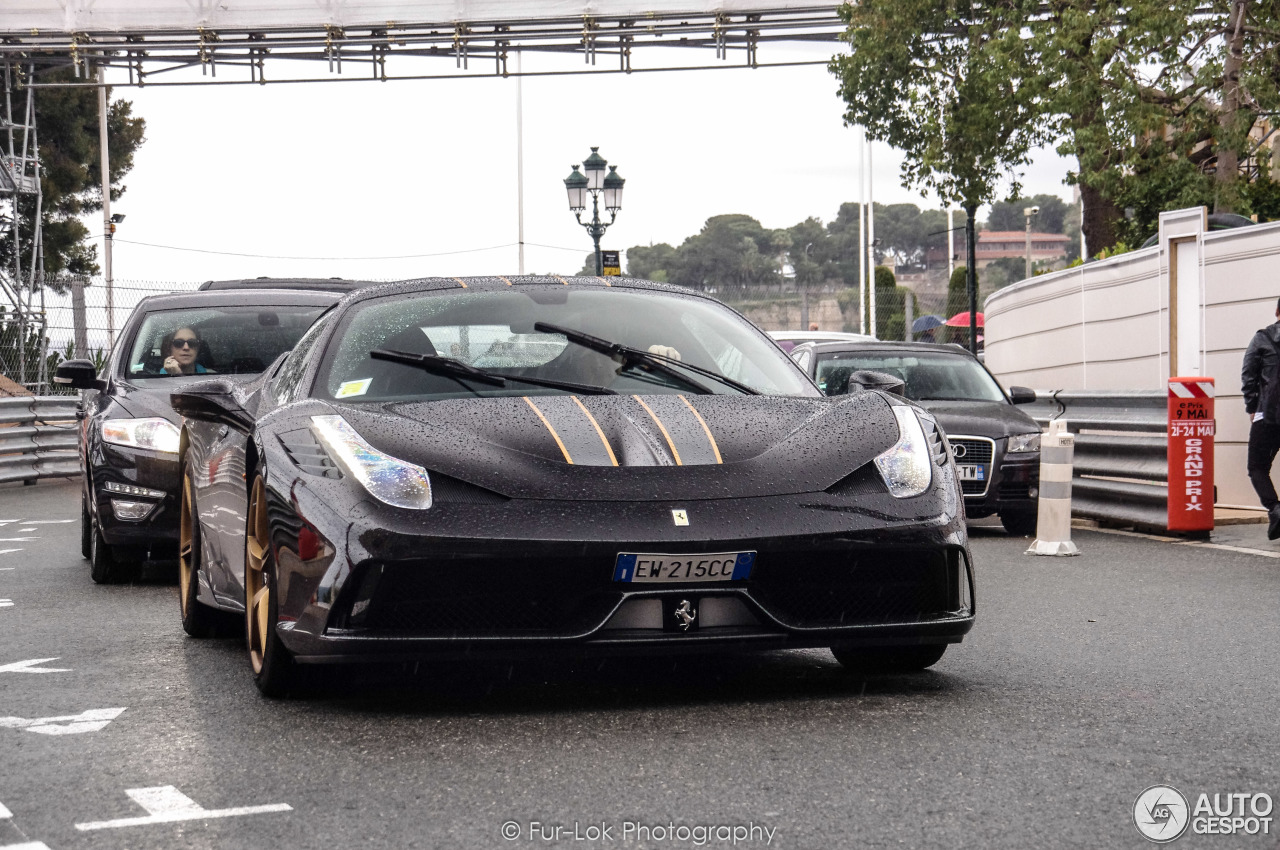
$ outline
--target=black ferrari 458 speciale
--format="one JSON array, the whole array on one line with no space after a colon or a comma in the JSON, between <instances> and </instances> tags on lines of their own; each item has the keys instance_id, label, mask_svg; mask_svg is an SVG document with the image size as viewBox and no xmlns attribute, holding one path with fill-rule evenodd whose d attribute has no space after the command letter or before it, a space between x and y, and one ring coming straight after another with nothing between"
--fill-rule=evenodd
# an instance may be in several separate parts
<instances>
[{"instance_id":1,"label":"black ferrari 458 speciale","mask_svg":"<svg viewBox=\"0 0 1280 850\"><path fill-rule=\"evenodd\" d=\"M830 646L842 663L866 671L923 669L964 636L974 623L973 571L956 473L942 433L926 411L878 388L826 399L772 340L732 310L703 294L630 278L493 277L428 279L373 287L350 294L318 319L296 347L251 384L215 379L183 387L171 397L182 427L181 611L188 634L209 635L230 612L243 614L255 682L267 695L287 692L300 664L414 658L432 654L657 652L724 647L770 649Z\"/></svg>"}]
</instances>

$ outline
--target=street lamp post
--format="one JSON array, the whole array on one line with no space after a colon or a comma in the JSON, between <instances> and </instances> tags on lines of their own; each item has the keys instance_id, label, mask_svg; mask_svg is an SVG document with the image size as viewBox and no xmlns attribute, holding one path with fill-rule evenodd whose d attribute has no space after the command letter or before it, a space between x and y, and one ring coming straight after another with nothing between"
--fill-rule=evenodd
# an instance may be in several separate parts
<instances>
[{"instance_id":1,"label":"street lamp post","mask_svg":"<svg viewBox=\"0 0 1280 850\"><path fill-rule=\"evenodd\" d=\"M1025 241L1026 253L1025 278L1030 279L1032 275L1032 240L1031 221L1032 217L1038 215L1040 210L1039 206L1033 206L1023 209L1023 213L1026 219L1026 232Z\"/></svg>"},{"instance_id":2,"label":"street lamp post","mask_svg":"<svg viewBox=\"0 0 1280 850\"><path fill-rule=\"evenodd\" d=\"M607 161L599 155L597 147L592 147L590 156L582 163L583 172L579 172L579 165L572 166L572 172L564 181L571 209L576 219L593 239L595 254L597 276L604 274L600 241L609 226L613 224L620 209L623 187L626 181L617 174L616 166L608 166ZM581 217L586 205L586 195L591 194L593 213L590 221L584 222ZM601 195L610 218L608 222L602 222L599 215Z\"/></svg>"}]
</instances>

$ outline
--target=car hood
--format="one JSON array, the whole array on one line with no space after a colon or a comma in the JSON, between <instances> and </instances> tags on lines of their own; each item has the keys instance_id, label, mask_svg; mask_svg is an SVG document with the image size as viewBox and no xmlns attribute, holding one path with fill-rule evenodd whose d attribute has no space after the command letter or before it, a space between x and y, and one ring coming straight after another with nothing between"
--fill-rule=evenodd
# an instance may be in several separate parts
<instances>
[{"instance_id":1,"label":"car hood","mask_svg":"<svg viewBox=\"0 0 1280 850\"><path fill-rule=\"evenodd\" d=\"M732 498L823 491L895 444L899 430L888 400L879 392L865 392L836 399L821 398L651 395L647 396L538 396L451 400L371 406L323 405L342 415L372 446L390 455L511 497L574 500L654 500ZM323 412L314 408L296 414Z\"/></svg>"},{"instance_id":2,"label":"car hood","mask_svg":"<svg viewBox=\"0 0 1280 850\"><path fill-rule=\"evenodd\" d=\"M1027 414L1014 405L1003 402L924 400L916 402L933 414L946 433L987 437L997 439L1014 435L1041 431L1040 426Z\"/></svg>"}]
</instances>

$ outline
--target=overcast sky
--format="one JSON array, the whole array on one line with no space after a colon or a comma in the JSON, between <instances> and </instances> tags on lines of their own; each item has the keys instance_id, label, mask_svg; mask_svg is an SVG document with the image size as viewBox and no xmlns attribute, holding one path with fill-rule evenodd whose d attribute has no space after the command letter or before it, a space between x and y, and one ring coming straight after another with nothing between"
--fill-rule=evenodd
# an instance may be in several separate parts
<instances>
[{"instance_id":1,"label":"overcast sky","mask_svg":"<svg viewBox=\"0 0 1280 850\"><path fill-rule=\"evenodd\" d=\"M512 274L518 271L517 208L516 80L452 79L448 80L114 89L147 121L147 137L114 210L128 216L117 232L114 265L116 280L187 281L267 275L392 279L432 275ZM830 222L841 203L858 199L858 160L854 129L843 126L835 79L823 66L526 78L523 85L526 272L572 273L579 268L592 243L568 209L562 180L594 144L627 181L622 211L603 241L605 249L660 242L679 244L714 214L746 213L771 228L789 226L811 215ZM873 152L875 201L937 207L937 201L901 187L898 152L878 143ZM1023 179L1024 194L1055 193L1070 201L1072 189L1062 183L1069 163L1052 151L1040 151ZM832 46L764 46L762 59L821 59ZM453 61L397 58L398 63L420 62L425 73L448 71ZM525 71L540 67L526 56Z\"/></svg>"}]
</instances>

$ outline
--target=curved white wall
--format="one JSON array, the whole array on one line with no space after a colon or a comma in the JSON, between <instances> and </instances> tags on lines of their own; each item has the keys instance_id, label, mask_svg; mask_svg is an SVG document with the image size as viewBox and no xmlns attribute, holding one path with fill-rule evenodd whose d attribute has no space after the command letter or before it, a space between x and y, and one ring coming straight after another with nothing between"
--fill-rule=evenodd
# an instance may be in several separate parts
<instances>
[{"instance_id":1,"label":"curved white wall","mask_svg":"<svg viewBox=\"0 0 1280 850\"><path fill-rule=\"evenodd\" d=\"M1163 220L1161 245L1030 279L993 293L985 302L985 362L1003 383L1044 389L1163 389L1170 374L1170 245ZM1216 474L1220 504L1257 505L1257 501L1245 475L1245 454L1249 425L1239 389L1242 354L1256 330L1275 321L1277 299L1280 295L1280 222L1194 235L1200 306L1195 315L1184 319L1198 320L1199 364L1179 363L1179 373L1213 376L1217 390Z\"/></svg>"}]
</instances>

